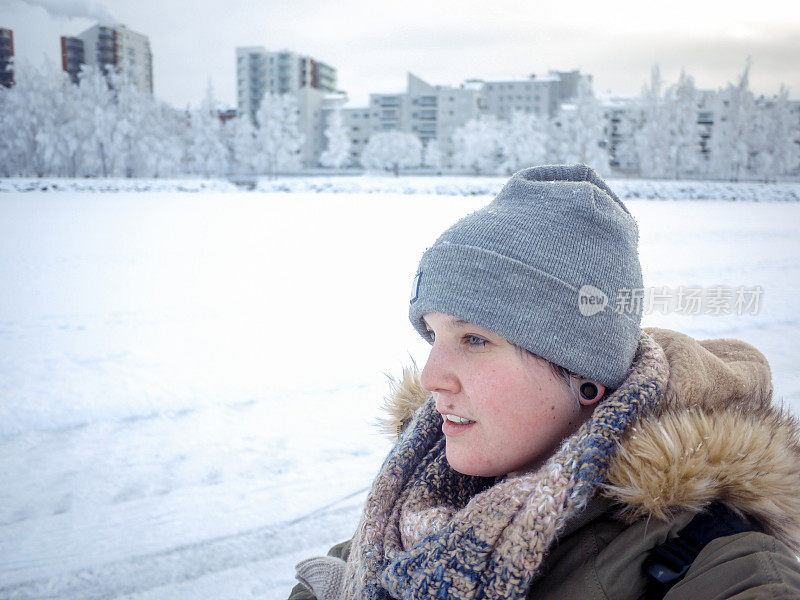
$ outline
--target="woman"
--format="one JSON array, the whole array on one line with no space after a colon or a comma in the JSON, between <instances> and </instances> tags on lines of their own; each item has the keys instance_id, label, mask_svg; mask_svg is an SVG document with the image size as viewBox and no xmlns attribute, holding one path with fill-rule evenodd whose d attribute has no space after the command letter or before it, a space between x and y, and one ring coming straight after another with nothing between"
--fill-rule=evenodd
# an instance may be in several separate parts
<instances>
[{"instance_id":1,"label":"woman","mask_svg":"<svg viewBox=\"0 0 800 600\"><path fill-rule=\"evenodd\" d=\"M733 340L695 341L681 334L659 329L640 330L641 304L623 300L642 287L637 225L625 206L594 171L584 165L534 167L514 174L491 204L454 224L424 254L412 289L410 322L433 346L420 377L408 372L392 399L399 437L373 485L353 540L298 565L298 584L291 599L488 598L782 598L800 598L800 568L794 555L800 548L800 448L796 421L771 406L771 377L766 359L750 345Z\"/></svg>"}]
</instances>

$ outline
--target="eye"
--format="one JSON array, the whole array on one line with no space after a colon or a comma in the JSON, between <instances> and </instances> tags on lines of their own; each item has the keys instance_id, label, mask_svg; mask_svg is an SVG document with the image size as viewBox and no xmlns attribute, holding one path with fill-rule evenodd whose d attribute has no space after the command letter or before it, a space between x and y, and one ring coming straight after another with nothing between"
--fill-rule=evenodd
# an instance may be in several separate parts
<instances>
[{"instance_id":1,"label":"eye","mask_svg":"<svg viewBox=\"0 0 800 600\"><path fill-rule=\"evenodd\" d=\"M427 332L429 341L432 343L435 341L435 334L433 330L428 329L426 330Z\"/></svg>"},{"instance_id":2,"label":"eye","mask_svg":"<svg viewBox=\"0 0 800 600\"><path fill-rule=\"evenodd\" d=\"M487 340L484 339L476 335L470 334L464 335L464 341L471 347L483 347L487 344Z\"/></svg>"}]
</instances>

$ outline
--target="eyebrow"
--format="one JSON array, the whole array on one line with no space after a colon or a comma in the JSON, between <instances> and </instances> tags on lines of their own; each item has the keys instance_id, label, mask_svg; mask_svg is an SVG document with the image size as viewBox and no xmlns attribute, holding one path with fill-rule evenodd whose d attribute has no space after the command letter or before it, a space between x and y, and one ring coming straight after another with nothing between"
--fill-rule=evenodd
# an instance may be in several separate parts
<instances>
[{"instance_id":1,"label":"eyebrow","mask_svg":"<svg viewBox=\"0 0 800 600\"><path fill-rule=\"evenodd\" d=\"M472 325L471 323L462 319L450 316L446 321L445 325L448 329L452 329L463 326L467 326ZM425 322L426 327L430 328L430 324L426 320L425 316L422 317L424 324Z\"/></svg>"}]
</instances>

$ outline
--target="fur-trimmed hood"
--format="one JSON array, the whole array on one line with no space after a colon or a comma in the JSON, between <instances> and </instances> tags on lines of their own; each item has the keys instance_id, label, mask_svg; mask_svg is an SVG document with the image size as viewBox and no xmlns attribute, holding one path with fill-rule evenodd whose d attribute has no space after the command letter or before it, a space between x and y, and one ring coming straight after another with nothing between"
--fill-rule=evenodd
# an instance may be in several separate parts
<instances>
[{"instance_id":1,"label":"fur-trimmed hood","mask_svg":"<svg viewBox=\"0 0 800 600\"><path fill-rule=\"evenodd\" d=\"M604 493L622 505L620 516L629 521L647 517L666 519L680 511L699 511L713 502L721 502L758 520L765 530L796 551L800 551L800 426L796 418L772 404L771 372L765 357L755 348L739 340L725 339L697 341L683 334L663 329L649 328L644 330L663 348L669 368L669 379L659 408L644 416L632 427L621 443L608 469ZM385 407L389 416L382 421L386 432L396 437L410 421L414 413L431 395L421 386L416 366L404 369L401 379L393 381Z\"/></svg>"}]
</instances>

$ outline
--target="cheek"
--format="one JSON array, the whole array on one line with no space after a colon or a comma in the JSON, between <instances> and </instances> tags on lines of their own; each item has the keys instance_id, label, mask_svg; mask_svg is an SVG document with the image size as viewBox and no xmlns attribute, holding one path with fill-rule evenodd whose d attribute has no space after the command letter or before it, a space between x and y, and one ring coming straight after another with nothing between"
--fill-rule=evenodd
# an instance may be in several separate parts
<instances>
[{"instance_id":1,"label":"cheek","mask_svg":"<svg viewBox=\"0 0 800 600\"><path fill-rule=\"evenodd\" d=\"M485 411L496 422L508 425L511 430L547 427L559 431L574 419L575 403L567 390L551 377L542 373L537 377L533 377L523 369L500 373L488 384L484 385Z\"/></svg>"},{"instance_id":2,"label":"cheek","mask_svg":"<svg viewBox=\"0 0 800 600\"><path fill-rule=\"evenodd\" d=\"M531 377L522 369L507 369L495 369L490 377L477 381L475 386L476 398L481 398L482 408L485 414L498 421L511 421L526 420L534 417L540 419L549 412L552 404L552 413L557 412L557 403L554 399L550 402L547 386Z\"/></svg>"}]
</instances>

